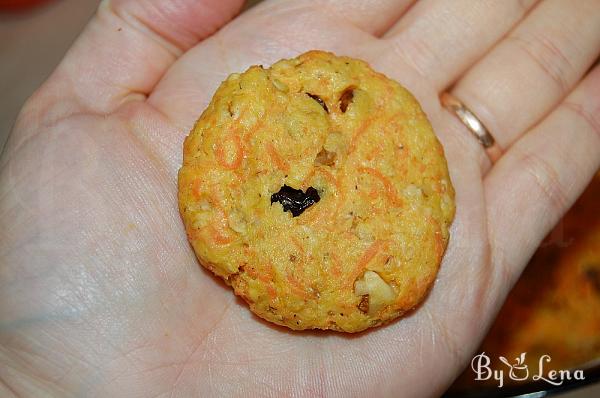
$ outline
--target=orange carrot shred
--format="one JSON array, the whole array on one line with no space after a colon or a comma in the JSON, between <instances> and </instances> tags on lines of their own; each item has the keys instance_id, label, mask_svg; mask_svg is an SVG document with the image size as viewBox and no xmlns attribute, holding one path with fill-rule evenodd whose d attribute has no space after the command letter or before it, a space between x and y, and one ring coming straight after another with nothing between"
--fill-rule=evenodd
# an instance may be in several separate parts
<instances>
[{"instance_id":1,"label":"orange carrot shred","mask_svg":"<svg viewBox=\"0 0 600 398\"><path fill-rule=\"evenodd\" d=\"M273 285L268 285L267 288L268 293L272 301L273 300L276 298L276 291Z\"/></svg>"},{"instance_id":2,"label":"orange carrot shred","mask_svg":"<svg viewBox=\"0 0 600 398\"><path fill-rule=\"evenodd\" d=\"M269 261L266 266L264 271L260 274L259 273L258 279L266 283L269 282L273 282L274 280L274 273L272 264Z\"/></svg>"},{"instance_id":3,"label":"orange carrot shred","mask_svg":"<svg viewBox=\"0 0 600 398\"><path fill-rule=\"evenodd\" d=\"M367 118L356 130L356 131L351 138L348 152L349 154L355 151L358 145L358 141L365 132L369 126L373 122L373 118ZM393 115L390 119L394 125L396 125L395 120L399 118L403 118L403 112L399 111ZM382 104L386 103L389 99L391 93L388 92L385 99L382 100ZM388 88L389 91L394 89Z\"/></svg>"},{"instance_id":4,"label":"orange carrot shred","mask_svg":"<svg viewBox=\"0 0 600 398\"><path fill-rule=\"evenodd\" d=\"M350 276L350 280L349 278L348 283L350 286L354 281L363 271L369 263L380 251L385 241L380 240L376 240L363 254L358 261L353 272Z\"/></svg>"},{"instance_id":5,"label":"orange carrot shred","mask_svg":"<svg viewBox=\"0 0 600 398\"><path fill-rule=\"evenodd\" d=\"M401 206L403 201L398 197L396 192L390 180L379 171L373 168L367 167L361 167L356 170L361 173L365 173L370 175L376 178L381 181L384 186L386 195L392 204L396 206Z\"/></svg>"},{"instance_id":6,"label":"orange carrot shred","mask_svg":"<svg viewBox=\"0 0 600 398\"><path fill-rule=\"evenodd\" d=\"M348 154L349 154L355 151L358 144L358 141L360 137L364 134L366 130L369 126L372 121L372 119L371 118L367 118L356 130L356 131L351 138L350 145L349 144Z\"/></svg>"},{"instance_id":7,"label":"orange carrot shred","mask_svg":"<svg viewBox=\"0 0 600 398\"><path fill-rule=\"evenodd\" d=\"M258 277L259 280L263 282L268 283L272 282L272 280L268 274L259 274Z\"/></svg>"},{"instance_id":8,"label":"orange carrot shred","mask_svg":"<svg viewBox=\"0 0 600 398\"><path fill-rule=\"evenodd\" d=\"M244 136L243 138L245 142L249 142L253 135L262 127L264 123L264 119L261 119L252 126L248 130Z\"/></svg>"},{"instance_id":9,"label":"orange carrot shred","mask_svg":"<svg viewBox=\"0 0 600 398\"><path fill-rule=\"evenodd\" d=\"M276 291L273 285L274 279L274 273L272 264L269 262L266 266L262 273L258 274L258 279L266 284L267 284L266 288L269 295L272 300L276 298Z\"/></svg>"},{"instance_id":10,"label":"orange carrot shred","mask_svg":"<svg viewBox=\"0 0 600 398\"><path fill-rule=\"evenodd\" d=\"M302 246L300 241L296 237L292 236L291 239L294 246L296 246L296 247L300 253L301 254L303 255L304 253L304 249Z\"/></svg>"},{"instance_id":11,"label":"orange carrot shred","mask_svg":"<svg viewBox=\"0 0 600 398\"><path fill-rule=\"evenodd\" d=\"M232 242L233 240L232 236L227 236L223 234L213 226L211 225L207 227L206 227L210 236L211 240L215 243L220 245L224 245Z\"/></svg>"},{"instance_id":12,"label":"orange carrot shred","mask_svg":"<svg viewBox=\"0 0 600 398\"><path fill-rule=\"evenodd\" d=\"M243 159L244 151L242 143L240 137L236 134L231 134L223 139L223 140L217 143L216 151L217 161L222 167L226 169L231 170L237 169L240 165ZM235 145L236 149L234 157L232 161L228 162L225 156L224 143L229 140L232 140Z\"/></svg>"},{"instance_id":13,"label":"orange carrot shred","mask_svg":"<svg viewBox=\"0 0 600 398\"><path fill-rule=\"evenodd\" d=\"M197 200L200 199L202 191L201 188L203 182L202 179L198 178L197 178L193 180L192 185L192 193L193 197Z\"/></svg>"},{"instance_id":14,"label":"orange carrot shred","mask_svg":"<svg viewBox=\"0 0 600 398\"><path fill-rule=\"evenodd\" d=\"M299 296L306 300L307 300L311 297L307 292L305 286L304 286L292 275L288 273L287 278L294 293Z\"/></svg>"},{"instance_id":15,"label":"orange carrot shred","mask_svg":"<svg viewBox=\"0 0 600 398\"><path fill-rule=\"evenodd\" d=\"M332 253L330 254L333 261L334 265L331 270L332 274L335 276L340 276L341 274L341 261L338 256L334 253Z\"/></svg>"},{"instance_id":16,"label":"orange carrot shred","mask_svg":"<svg viewBox=\"0 0 600 398\"><path fill-rule=\"evenodd\" d=\"M268 143L267 146L267 150L276 167L282 171L286 173L289 173L290 169L290 167L286 160L282 158L275 148L272 143Z\"/></svg>"}]
</instances>

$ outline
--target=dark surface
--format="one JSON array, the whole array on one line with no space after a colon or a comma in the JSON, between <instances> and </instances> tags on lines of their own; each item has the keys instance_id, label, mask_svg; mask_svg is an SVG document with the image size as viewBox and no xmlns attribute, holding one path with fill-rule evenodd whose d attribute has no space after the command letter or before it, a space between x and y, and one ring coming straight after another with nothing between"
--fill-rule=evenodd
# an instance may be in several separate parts
<instances>
[{"instance_id":1,"label":"dark surface","mask_svg":"<svg viewBox=\"0 0 600 398\"><path fill-rule=\"evenodd\" d=\"M354 95L354 89L351 87L344 90L344 91L340 97L340 109L342 113L345 113L347 109L349 104L352 102Z\"/></svg>"},{"instance_id":2,"label":"dark surface","mask_svg":"<svg viewBox=\"0 0 600 398\"><path fill-rule=\"evenodd\" d=\"M304 192L301 190L284 185L279 191L271 196L271 203L278 202L282 204L284 211L290 211L294 217L298 216L304 212L308 208L319 201L320 199L319 195L315 188L310 187Z\"/></svg>"},{"instance_id":3,"label":"dark surface","mask_svg":"<svg viewBox=\"0 0 600 398\"><path fill-rule=\"evenodd\" d=\"M560 394L570 390L577 389L590 384L596 383L600 381L600 364L590 368L584 368L585 380L565 380L563 384L559 386L555 386L543 381L531 382L513 386L506 386L502 388L498 388L494 386L485 386L479 389L474 389L470 388L464 389L453 389L446 392L442 398L493 398L516 397L526 398L542 397Z\"/></svg>"},{"instance_id":4,"label":"dark surface","mask_svg":"<svg viewBox=\"0 0 600 398\"><path fill-rule=\"evenodd\" d=\"M328 114L329 112L328 108L327 106L323 100L317 95L309 93L306 93L309 97L316 101Z\"/></svg>"}]
</instances>

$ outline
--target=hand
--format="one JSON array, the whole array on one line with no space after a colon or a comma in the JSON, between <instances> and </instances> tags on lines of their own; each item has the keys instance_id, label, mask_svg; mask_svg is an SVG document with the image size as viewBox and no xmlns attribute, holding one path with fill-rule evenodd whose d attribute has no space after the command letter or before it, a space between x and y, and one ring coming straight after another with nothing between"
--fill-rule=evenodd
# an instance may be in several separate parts
<instances>
[{"instance_id":1,"label":"hand","mask_svg":"<svg viewBox=\"0 0 600 398\"><path fill-rule=\"evenodd\" d=\"M268 1L228 23L241 7L241 0L107 0L52 76L25 105L0 161L0 391L2 396L180 396L419 396L440 394L468 362L504 298L542 238L577 197L600 165L600 72L598 65L583 77L600 52L600 2L580 0L576 5L563 1L421 1L387 0L362 2ZM183 139L221 81L231 72L293 56L310 49L322 49L367 60L371 65L409 88L417 96L444 146L457 196L457 211L449 244L436 284L424 304L404 319L358 336L315 332L291 332L260 321L223 285L201 268L188 245L176 205L176 174L181 162ZM478 114L506 153L493 167L477 141L454 116L440 107L438 95L453 84L452 92Z\"/></svg>"}]
</instances>

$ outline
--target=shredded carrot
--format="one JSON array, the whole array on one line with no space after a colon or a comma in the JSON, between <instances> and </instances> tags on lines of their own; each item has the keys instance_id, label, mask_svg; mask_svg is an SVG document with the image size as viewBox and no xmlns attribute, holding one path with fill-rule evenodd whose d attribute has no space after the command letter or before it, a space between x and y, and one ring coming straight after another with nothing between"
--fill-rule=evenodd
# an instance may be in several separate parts
<instances>
[{"instance_id":1,"label":"shredded carrot","mask_svg":"<svg viewBox=\"0 0 600 398\"><path fill-rule=\"evenodd\" d=\"M368 117L356 130L356 131L351 138L348 153L349 154L355 151L358 145L358 141L365 132L369 126L373 121L373 117ZM384 126L384 130L386 130L390 124L396 126L396 119L403 118L404 112L400 111L392 115L390 119L390 123L386 126ZM388 92L385 99L380 103L386 103L389 99L393 93L389 91L392 88L388 88Z\"/></svg>"},{"instance_id":2,"label":"shredded carrot","mask_svg":"<svg viewBox=\"0 0 600 398\"><path fill-rule=\"evenodd\" d=\"M355 151L358 144L358 141L372 122L372 118L370 117L366 119L365 119L361 125L357 128L351 139L348 151L348 155L349 154Z\"/></svg>"},{"instance_id":3,"label":"shredded carrot","mask_svg":"<svg viewBox=\"0 0 600 398\"><path fill-rule=\"evenodd\" d=\"M260 275L259 273L258 279L266 283L273 282L274 280L274 273L272 264L269 262L265 268L267 268Z\"/></svg>"},{"instance_id":4,"label":"shredded carrot","mask_svg":"<svg viewBox=\"0 0 600 398\"><path fill-rule=\"evenodd\" d=\"M332 274L337 277L339 277L341 274L341 261L338 256L334 253L330 253L330 255L333 261L334 265L331 270Z\"/></svg>"},{"instance_id":5,"label":"shredded carrot","mask_svg":"<svg viewBox=\"0 0 600 398\"><path fill-rule=\"evenodd\" d=\"M365 173L370 175L376 178L381 181L384 186L386 195L392 204L396 206L401 206L403 201L398 197L396 192L390 180L379 171L373 168L367 167L361 167L356 170L361 173Z\"/></svg>"},{"instance_id":6,"label":"shredded carrot","mask_svg":"<svg viewBox=\"0 0 600 398\"><path fill-rule=\"evenodd\" d=\"M288 281L294 293L298 296L306 300L310 299L311 295L307 293L305 286L304 286L292 275L288 273L287 276Z\"/></svg>"},{"instance_id":7,"label":"shredded carrot","mask_svg":"<svg viewBox=\"0 0 600 398\"><path fill-rule=\"evenodd\" d=\"M272 160L275 164L276 167L285 173L289 173L290 169L290 167L287 161L281 157L281 156L277 151L275 147L269 142L267 145L267 150Z\"/></svg>"},{"instance_id":8,"label":"shredded carrot","mask_svg":"<svg viewBox=\"0 0 600 398\"><path fill-rule=\"evenodd\" d=\"M201 196L202 191L201 190L201 186L203 182L201 178L197 178L193 180L192 185L192 189L191 187L193 197L197 200L199 200Z\"/></svg>"},{"instance_id":9,"label":"shredded carrot","mask_svg":"<svg viewBox=\"0 0 600 398\"><path fill-rule=\"evenodd\" d=\"M376 146L366 155L366 159L368 160L372 160L378 157L381 153L381 148L380 146Z\"/></svg>"},{"instance_id":10,"label":"shredded carrot","mask_svg":"<svg viewBox=\"0 0 600 398\"><path fill-rule=\"evenodd\" d=\"M220 245L224 245L230 243L234 240L233 237L228 236L224 234L212 225L209 225L198 229L194 228L186 228L186 233L189 240L193 241L198 239L202 239L206 241L208 239L213 243Z\"/></svg>"},{"instance_id":11,"label":"shredded carrot","mask_svg":"<svg viewBox=\"0 0 600 398\"><path fill-rule=\"evenodd\" d=\"M302 246L301 242L296 237L292 236L291 238L293 245L297 248L301 255L304 255L304 249Z\"/></svg>"},{"instance_id":12,"label":"shredded carrot","mask_svg":"<svg viewBox=\"0 0 600 398\"><path fill-rule=\"evenodd\" d=\"M211 241L217 244L222 245L230 243L235 239L224 232L228 229L228 218L225 211L220 202L214 186L209 189L208 198L211 205L215 206L221 217L217 219L215 219L213 224L203 227Z\"/></svg>"},{"instance_id":13,"label":"shredded carrot","mask_svg":"<svg viewBox=\"0 0 600 398\"><path fill-rule=\"evenodd\" d=\"M272 300L276 298L276 291L273 285L274 281L274 272L272 264L269 262L266 266L264 271L258 275L258 279L263 282L267 284L266 288L269 295Z\"/></svg>"},{"instance_id":14,"label":"shredded carrot","mask_svg":"<svg viewBox=\"0 0 600 398\"><path fill-rule=\"evenodd\" d=\"M222 167L226 169L231 170L237 169L240 165L243 159L244 151L242 143L239 135L235 134L231 134L223 139L223 140L217 143L216 151L217 161ZM234 157L232 161L228 162L226 158L225 153L224 145L228 140L232 140L236 148Z\"/></svg>"},{"instance_id":15,"label":"shredded carrot","mask_svg":"<svg viewBox=\"0 0 600 398\"><path fill-rule=\"evenodd\" d=\"M328 181L334 185L335 185L336 190L340 195L342 192L340 182L338 178L337 178L330 172L326 169L322 167L319 167L318 170L321 174L325 176Z\"/></svg>"},{"instance_id":16,"label":"shredded carrot","mask_svg":"<svg viewBox=\"0 0 600 398\"><path fill-rule=\"evenodd\" d=\"M360 275L369 263L379 252L384 245L385 241L381 240L376 240L363 254L359 259L356 265L354 270L351 274L347 284L352 285L357 277Z\"/></svg>"},{"instance_id":17,"label":"shredded carrot","mask_svg":"<svg viewBox=\"0 0 600 398\"><path fill-rule=\"evenodd\" d=\"M219 156L217 160L224 168L233 170L237 178L238 185L247 180L247 175L244 170L239 167L244 156L244 148L248 147L248 143L254 133L265 123L262 119L257 122L240 138L239 132L243 126L239 124L230 127L230 133L235 141L236 147L236 156L230 164L223 165L224 156ZM248 109L244 108L236 120L239 120L243 118ZM219 150L218 146L217 150Z\"/></svg>"},{"instance_id":18,"label":"shredded carrot","mask_svg":"<svg viewBox=\"0 0 600 398\"><path fill-rule=\"evenodd\" d=\"M273 285L271 284L267 286L267 291L272 301L273 300L276 298L276 291Z\"/></svg>"},{"instance_id":19,"label":"shredded carrot","mask_svg":"<svg viewBox=\"0 0 600 398\"><path fill-rule=\"evenodd\" d=\"M259 280L266 283L271 283L272 281L272 280L268 274L259 274L258 277Z\"/></svg>"},{"instance_id":20,"label":"shredded carrot","mask_svg":"<svg viewBox=\"0 0 600 398\"><path fill-rule=\"evenodd\" d=\"M204 227L207 231L212 241L213 242L220 245L224 245L232 242L234 239L230 236L225 235L220 231L212 225L209 226L205 227Z\"/></svg>"},{"instance_id":21,"label":"shredded carrot","mask_svg":"<svg viewBox=\"0 0 600 398\"><path fill-rule=\"evenodd\" d=\"M264 119L261 119L253 125L245 134L243 138L244 142L249 142L252 137L264 124Z\"/></svg>"},{"instance_id":22,"label":"shredded carrot","mask_svg":"<svg viewBox=\"0 0 600 398\"><path fill-rule=\"evenodd\" d=\"M223 230L228 228L229 218L225 209L222 204L215 186L212 186L209 195L210 203L217 208L218 212L221 216L219 220L218 220Z\"/></svg>"},{"instance_id":23,"label":"shredded carrot","mask_svg":"<svg viewBox=\"0 0 600 398\"><path fill-rule=\"evenodd\" d=\"M223 212L223 209L221 205L219 196L215 186L211 186L207 189L206 194L207 198L210 205L214 206L222 212Z\"/></svg>"}]
</instances>

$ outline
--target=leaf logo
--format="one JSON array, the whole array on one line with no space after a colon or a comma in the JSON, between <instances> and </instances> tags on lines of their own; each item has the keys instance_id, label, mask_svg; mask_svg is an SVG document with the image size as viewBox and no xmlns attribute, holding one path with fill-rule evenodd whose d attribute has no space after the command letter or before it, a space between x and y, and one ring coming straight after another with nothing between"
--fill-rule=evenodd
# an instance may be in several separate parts
<instances>
[{"instance_id":1,"label":"leaf logo","mask_svg":"<svg viewBox=\"0 0 600 398\"><path fill-rule=\"evenodd\" d=\"M524 352L519 356L515 358L515 363L511 364L504 356L499 356L499 360L507 366L509 367L509 376L512 380L519 381L526 380L529 376L529 372L527 364L525 364L526 353Z\"/></svg>"}]
</instances>

